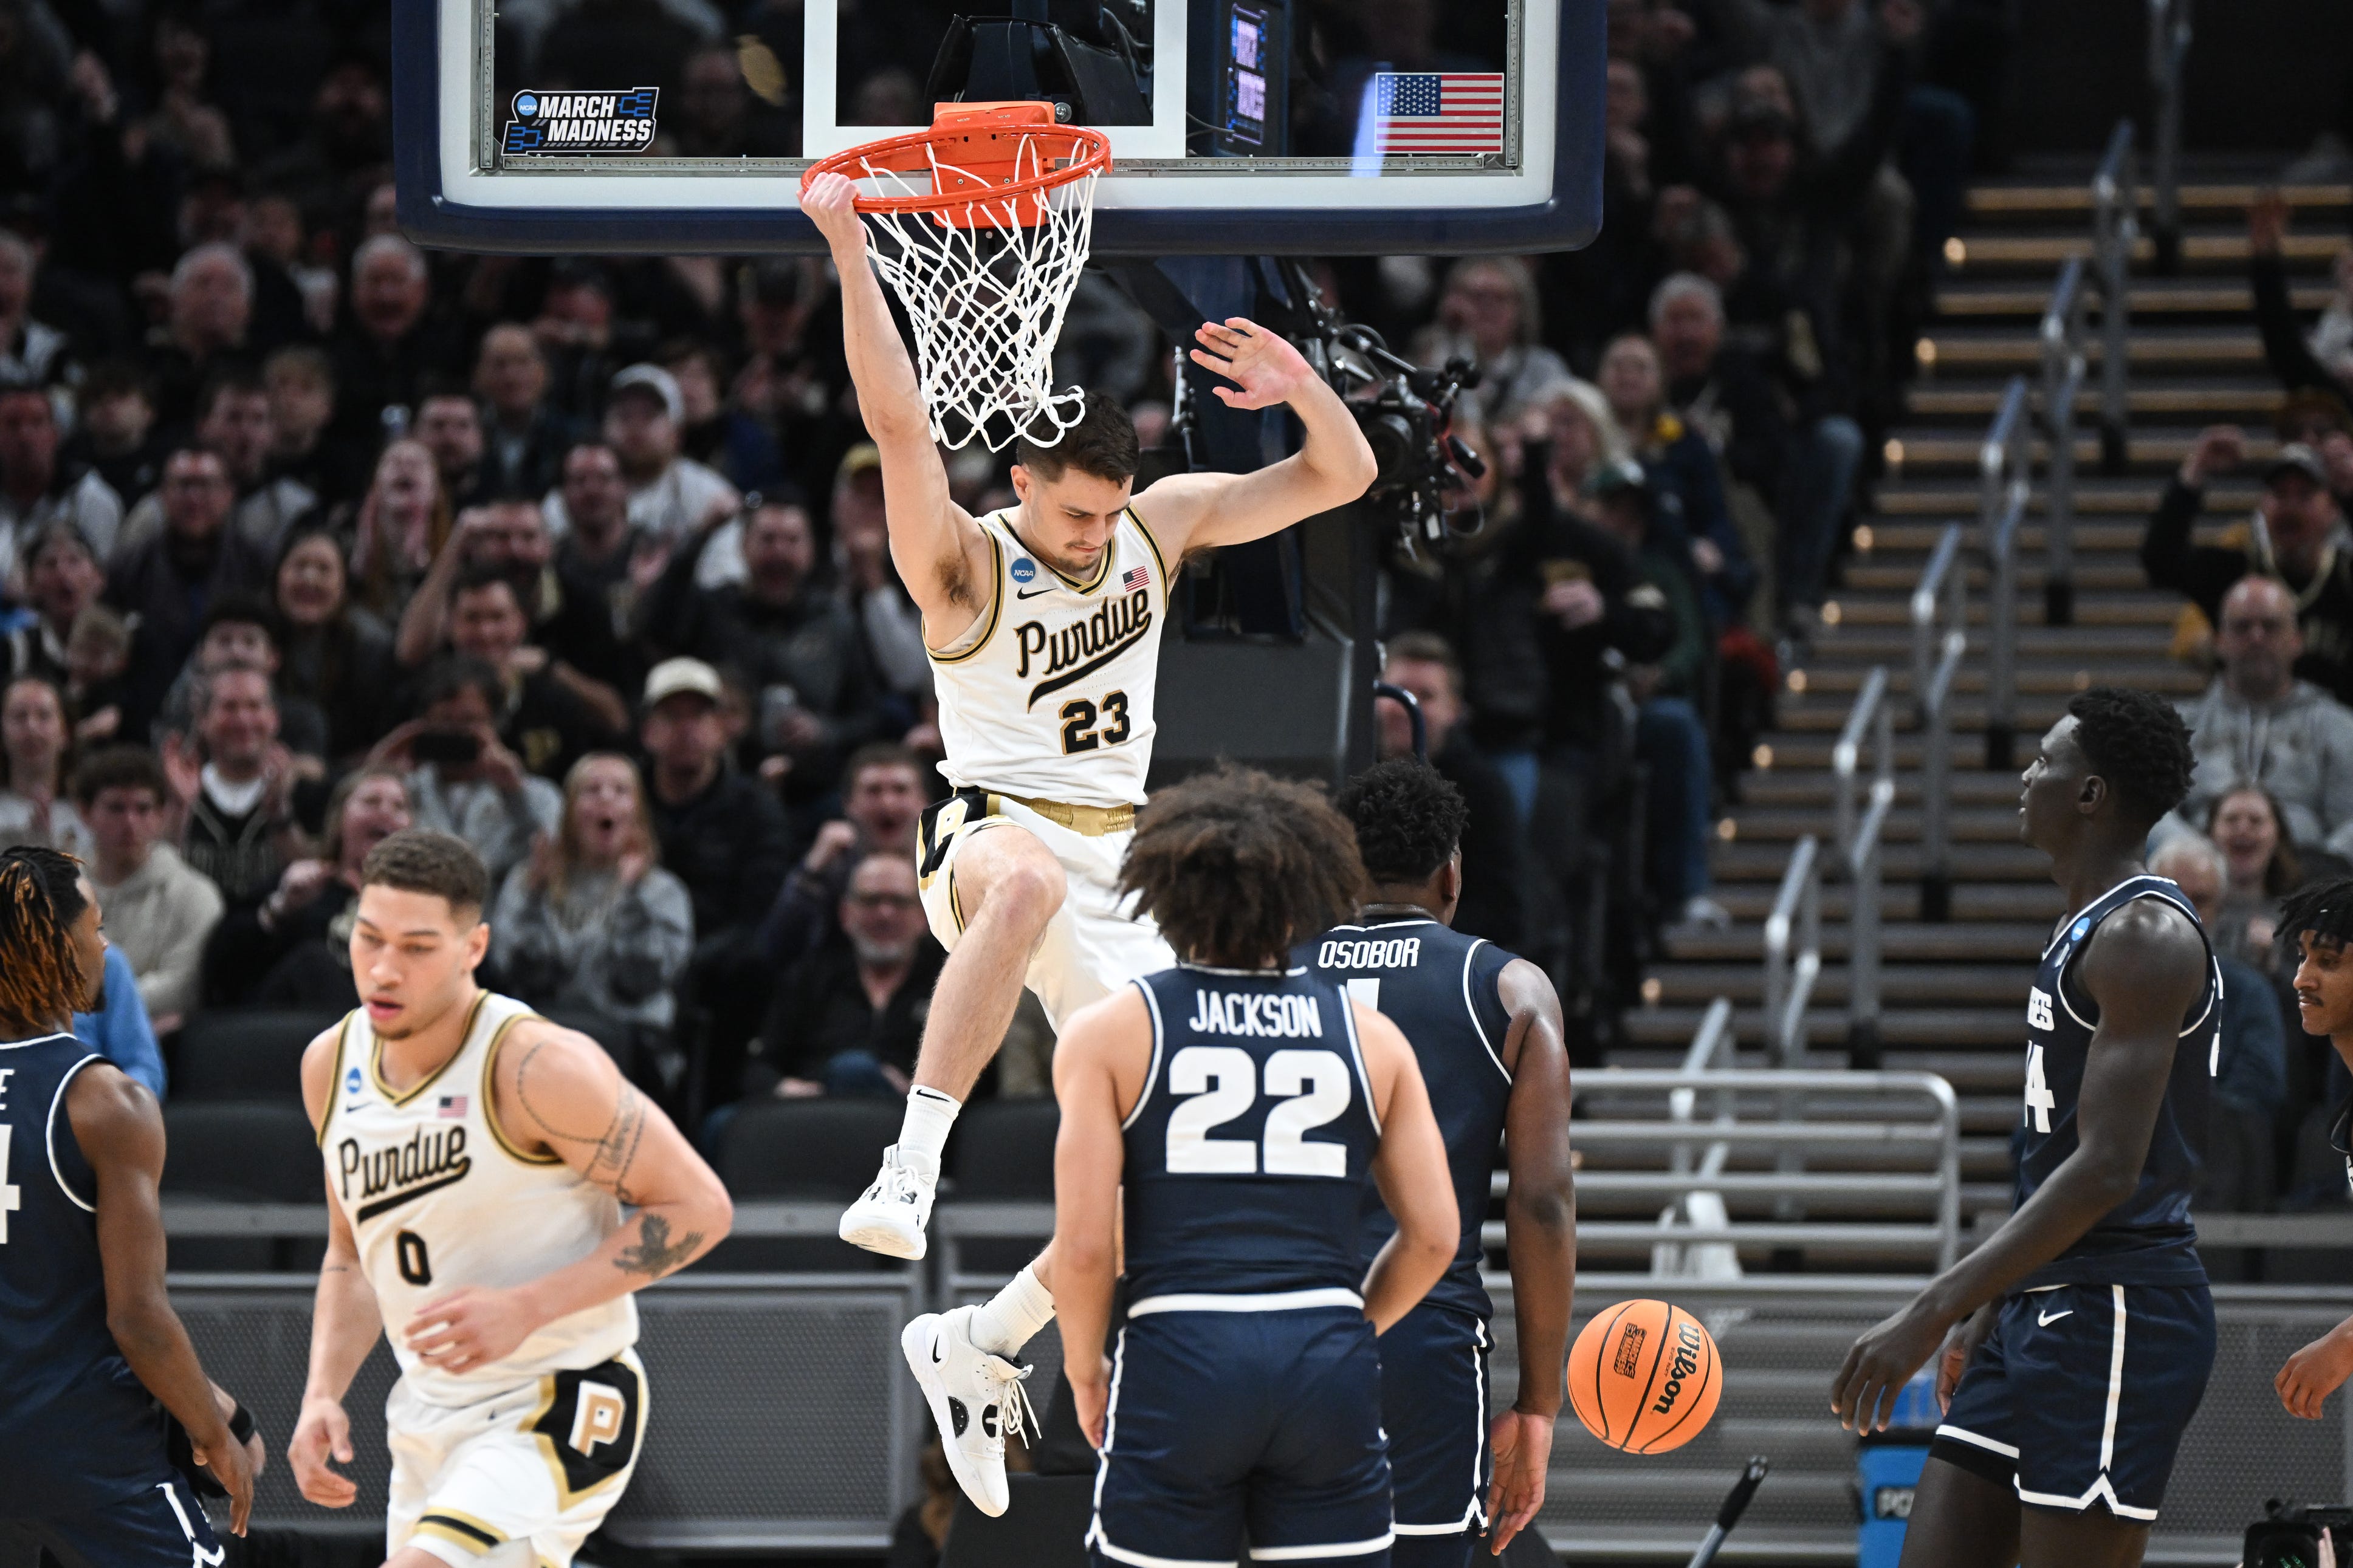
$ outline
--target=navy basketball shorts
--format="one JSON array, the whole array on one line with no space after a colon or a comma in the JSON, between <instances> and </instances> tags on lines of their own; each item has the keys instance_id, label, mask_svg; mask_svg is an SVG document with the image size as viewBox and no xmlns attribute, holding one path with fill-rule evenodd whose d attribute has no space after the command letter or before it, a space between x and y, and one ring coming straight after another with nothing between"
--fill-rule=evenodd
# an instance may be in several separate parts
<instances>
[{"instance_id":1,"label":"navy basketball shorts","mask_svg":"<svg viewBox=\"0 0 2353 1568\"><path fill-rule=\"evenodd\" d=\"M80 1514L52 1518L0 1519L0 1568L35 1568L44 1547L66 1568L195 1568L221 1563L224 1553L199 1503L184 1480L160 1483L121 1501Z\"/></svg>"},{"instance_id":2,"label":"navy basketball shorts","mask_svg":"<svg viewBox=\"0 0 2353 1568\"><path fill-rule=\"evenodd\" d=\"M1469 1562L1472 1541L1486 1529L1485 1501L1493 1467L1488 1443L1490 1341L1485 1323L1470 1313L1424 1303L1380 1336L1383 1421L1387 1431L1394 1496L1394 1568L1461 1568Z\"/></svg>"},{"instance_id":3,"label":"navy basketball shorts","mask_svg":"<svg viewBox=\"0 0 2353 1568\"><path fill-rule=\"evenodd\" d=\"M1391 1542L1390 1473L1381 1424L1380 1364L1371 1325L1356 1308L1318 1307L1277 1310L1170 1310L1131 1315L1118 1340L1087 1545L1094 1568L1235 1568L1243 1561L1388 1568Z\"/></svg>"},{"instance_id":4,"label":"navy basketball shorts","mask_svg":"<svg viewBox=\"0 0 2353 1568\"><path fill-rule=\"evenodd\" d=\"M2014 1293L2003 1302L1997 1323L1969 1363L1937 1430L1931 1454L2015 1489L2023 1505L2079 1513L2100 1502L2119 1519L2154 1521L2184 1432L2200 1404L2216 1353L2216 1333L2210 1289L2198 1286L2064 1285Z\"/></svg>"}]
</instances>

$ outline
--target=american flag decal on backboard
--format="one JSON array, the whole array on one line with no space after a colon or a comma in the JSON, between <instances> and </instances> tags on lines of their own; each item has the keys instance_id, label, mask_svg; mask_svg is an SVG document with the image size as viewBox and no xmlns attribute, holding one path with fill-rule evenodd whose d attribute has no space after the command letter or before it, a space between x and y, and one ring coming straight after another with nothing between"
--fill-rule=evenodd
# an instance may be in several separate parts
<instances>
[{"instance_id":1,"label":"american flag decal on backboard","mask_svg":"<svg viewBox=\"0 0 2353 1568\"><path fill-rule=\"evenodd\" d=\"M1146 586L1150 580L1149 566L1140 565L1127 572L1123 578L1124 590L1130 592L1137 591Z\"/></svg>"},{"instance_id":2,"label":"american flag decal on backboard","mask_svg":"<svg viewBox=\"0 0 2353 1568\"><path fill-rule=\"evenodd\" d=\"M1377 153L1383 155L1501 153L1504 150L1504 75L1500 73L1380 73L1374 74L1370 87Z\"/></svg>"}]
</instances>

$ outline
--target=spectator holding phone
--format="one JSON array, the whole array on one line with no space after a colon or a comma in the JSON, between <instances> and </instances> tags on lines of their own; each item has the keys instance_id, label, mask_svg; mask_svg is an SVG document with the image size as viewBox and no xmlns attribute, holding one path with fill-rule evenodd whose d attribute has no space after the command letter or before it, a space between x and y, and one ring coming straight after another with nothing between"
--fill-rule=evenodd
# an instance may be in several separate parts
<instances>
[{"instance_id":1,"label":"spectator holding phone","mask_svg":"<svg viewBox=\"0 0 2353 1568\"><path fill-rule=\"evenodd\" d=\"M367 765L397 770L406 782L414 826L452 833L469 842L496 881L529 857L537 837L555 831L563 814L563 796L554 784L528 772L519 756L501 741L495 722L505 687L498 671L476 658L450 656L427 672L416 717L395 729L370 753Z\"/></svg>"}]
</instances>

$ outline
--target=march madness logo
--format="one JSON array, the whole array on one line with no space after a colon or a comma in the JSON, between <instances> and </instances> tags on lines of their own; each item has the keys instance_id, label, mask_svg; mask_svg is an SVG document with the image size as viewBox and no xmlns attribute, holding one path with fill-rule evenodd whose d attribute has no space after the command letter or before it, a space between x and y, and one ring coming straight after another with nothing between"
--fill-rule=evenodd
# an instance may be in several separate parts
<instances>
[{"instance_id":1,"label":"march madness logo","mask_svg":"<svg viewBox=\"0 0 2353 1568\"><path fill-rule=\"evenodd\" d=\"M512 100L512 117L504 129L503 152L513 154L644 150L651 144L656 128L657 87L639 87L625 92L586 92L519 90Z\"/></svg>"}]
</instances>

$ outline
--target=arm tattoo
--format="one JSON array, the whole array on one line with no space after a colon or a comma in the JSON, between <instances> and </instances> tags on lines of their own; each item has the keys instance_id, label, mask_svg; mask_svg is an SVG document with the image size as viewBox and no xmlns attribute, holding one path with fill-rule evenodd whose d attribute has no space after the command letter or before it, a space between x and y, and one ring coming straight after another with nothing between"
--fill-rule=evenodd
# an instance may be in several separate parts
<instances>
[{"instance_id":1,"label":"arm tattoo","mask_svg":"<svg viewBox=\"0 0 2353 1568\"><path fill-rule=\"evenodd\" d=\"M639 1240L621 1250L614 1258L614 1266L624 1272L640 1274L653 1279L680 1268L694 1256L703 1239L702 1232L688 1232L674 1244L670 1243L669 1221L659 1214L646 1214L640 1220Z\"/></svg>"},{"instance_id":2,"label":"arm tattoo","mask_svg":"<svg viewBox=\"0 0 2353 1568\"><path fill-rule=\"evenodd\" d=\"M534 1042L515 1068L515 1086L518 1100L550 1139L593 1146L594 1152L584 1173L586 1179L613 1192L623 1204L637 1207L640 1200L628 1186L627 1178L642 1142L649 1104L635 1088L623 1081L611 1120L601 1131L591 1132L555 1125L533 1100L528 1086L531 1068L549 1042L543 1039Z\"/></svg>"}]
</instances>

